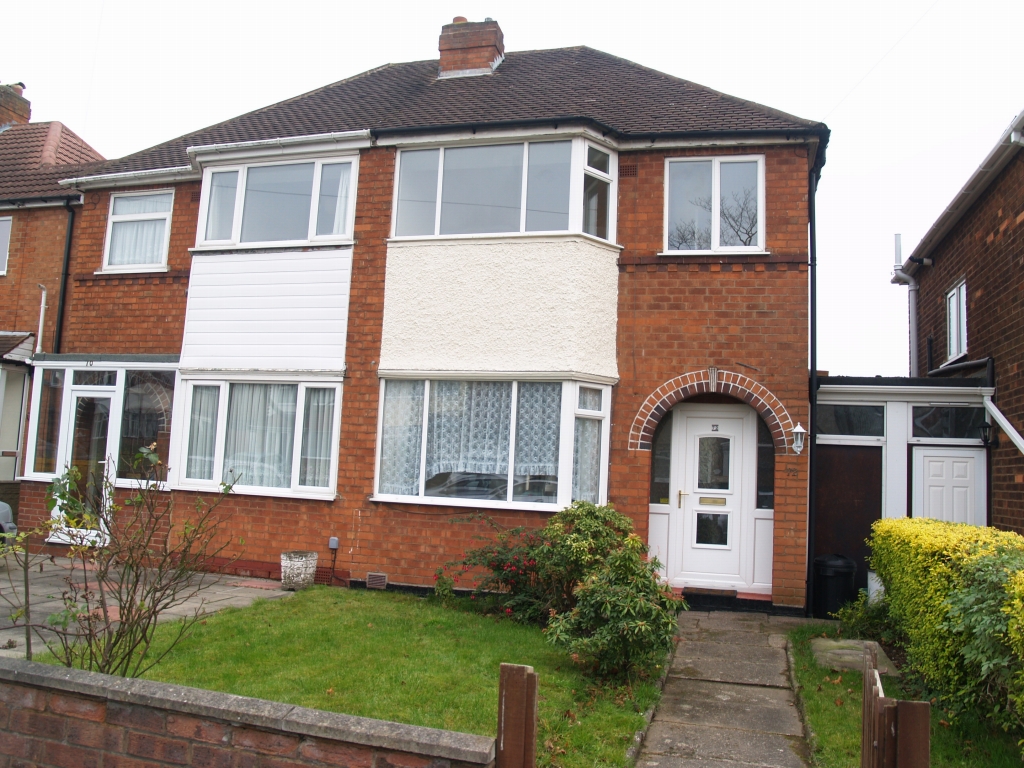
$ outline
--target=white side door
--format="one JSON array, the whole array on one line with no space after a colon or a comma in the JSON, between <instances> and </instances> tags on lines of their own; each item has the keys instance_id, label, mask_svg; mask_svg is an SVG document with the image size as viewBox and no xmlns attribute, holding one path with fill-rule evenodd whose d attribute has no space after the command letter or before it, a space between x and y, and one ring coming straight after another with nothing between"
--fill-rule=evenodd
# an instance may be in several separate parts
<instances>
[{"instance_id":1,"label":"white side door","mask_svg":"<svg viewBox=\"0 0 1024 768\"><path fill-rule=\"evenodd\" d=\"M975 448L917 446L913 450L913 517L919 517L984 526L987 518L985 460L985 449Z\"/></svg>"}]
</instances>

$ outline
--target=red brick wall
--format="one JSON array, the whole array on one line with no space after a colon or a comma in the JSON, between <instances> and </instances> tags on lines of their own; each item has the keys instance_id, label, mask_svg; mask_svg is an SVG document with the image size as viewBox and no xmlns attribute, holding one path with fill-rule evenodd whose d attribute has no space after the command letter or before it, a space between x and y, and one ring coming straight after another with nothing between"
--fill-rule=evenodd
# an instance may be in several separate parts
<instances>
[{"instance_id":1,"label":"red brick wall","mask_svg":"<svg viewBox=\"0 0 1024 768\"><path fill-rule=\"evenodd\" d=\"M52 352L66 233L67 211L62 207L41 208L28 208L11 211L0 211L0 216L12 215L12 227L6 276L0 276L0 330L28 331L35 333L38 327L41 293L38 284L45 285L48 292L47 307L43 337L43 350ZM76 217L81 210L76 207Z\"/></svg>"},{"instance_id":2,"label":"red brick wall","mask_svg":"<svg viewBox=\"0 0 1024 768\"><path fill-rule=\"evenodd\" d=\"M1019 153L932 253L933 266L919 268L915 275L919 282L919 369L926 370L926 338L933 338L935 367L946 360L946 322L945 293L966 277L967 292L968 360L994 357L997 389L994 402L1019 431L1024 430L1024 153ZM1024 457L1004 435L992 455L992 525L1024 534Z\"/></svg>"},{"instance_id":3,"label":"red brick wall","mask_svg":"<svg viewBox=\"0 0 1024 768\"><path fill-rule=\"evenodd\" d=\"M104 246L111 193L106 190L86 192L83 206L75 223L69 285L69 301L66 312L62 352L92 353L179 354L181 349L191 256L189 250L195 243L200 182L175 184L168 258L168 272L136 275L95 275L102 267ZM131 188L135 191L149 188L166 189L168 184L152 187Z\"/></svg>"},{"instance_id":4,"label":"red brick wall","mask_svg":"<svg viewBox=\"0 0 1024 768\"><path fill-rule=\"evenodd\" d=\"M794 422L808 423L807 151L802 147L736 149L741 154L766 154L766 243L770 256L688 257L657 257L663 246L664 158L712 153L692 151L620 153L619 208L619 241L625 246L620 261L618 351L621 382L614 390L609 498L618 509L632 517L639 530L647 531L651 451L628 450L629 430L644 400L663 383L682 374L710 367L745 374L772 392L784 405ZM786 605L803 605L806 573L807 453L800 456L776 456L775 536L773 602ZM636 164L636 176L622 173L623 167Z\"/></svg>"},{"instance_id":5,"label":"red brick wall","mask_svg":"<svg viewBox=\"0 0 1024 768\"><path fill-rule=\"evenodd\" d=\"M301 768L305 766L345 766L349 768L420 768L434 764L432 756L326 738L318 738L280 728L250 726L239 722L254 710L239 710L239 718L200 717L165 708L111 700L48 687L0 683L0 766L63 766L78 768L157 768L168 765L205 767L254 766ZM468 768L471 764L452 759L452 768ZM186 707L190 699L186 689L177 689ZM268 703L247 700L265 708ZM272 705L285 712L285 705Z\"/></svg>"}]
</instances>

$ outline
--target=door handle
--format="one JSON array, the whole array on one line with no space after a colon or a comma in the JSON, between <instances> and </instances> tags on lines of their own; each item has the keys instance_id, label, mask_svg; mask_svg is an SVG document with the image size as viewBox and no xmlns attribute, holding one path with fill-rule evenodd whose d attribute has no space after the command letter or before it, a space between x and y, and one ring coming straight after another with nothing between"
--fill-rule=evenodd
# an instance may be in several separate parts
<instances>
[{"instance_id":1,"label":"door handle","mask_svg":"<svg viewBox=\"0 0 1024 768\"><path fill-rule=\"evenodd\" d=\"M678 493L678 501L677 505L680 509L682 505L682 500L683 496L688 496L689 494L680 490Z\"/></svg>"}]
</instances>

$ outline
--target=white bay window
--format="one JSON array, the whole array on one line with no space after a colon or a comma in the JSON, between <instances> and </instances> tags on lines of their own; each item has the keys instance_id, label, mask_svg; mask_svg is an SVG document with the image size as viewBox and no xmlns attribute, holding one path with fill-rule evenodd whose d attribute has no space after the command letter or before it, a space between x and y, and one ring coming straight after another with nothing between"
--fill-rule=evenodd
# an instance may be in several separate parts
<instances>
[{"instance_id":1,"label":"white bay window","mask_svg":"<svg viewBox=\"0 0 1024 768\"><path fill-rule=\"evenodd\" d=\"M354 185L358 160L356 156L323 159L207 168L204 175L198 243L199 247L250 246L290 244L310 242L351 241L355 202Z\"/></svg>"},{"instance_id":2,"label":"white bay window","mask_svg":"<svg viewBox=\"0 0 1024 768\"><path fill-rule=\"evenodd\" d=\"M607 422L610 391L607 387L571 382L425 380L388 379L382 382L376 499L468 506L503 507L555 510L577 499L600 503L605 497L608 442Z\"/></svg>"},{"instance_id":3,"label":"white bay window","mask_svg":"<svg viewBox=\"0 0 1024 768\"><path fill-rule=\"evenodd\" d=\"M665 231L665 251L670 253L763 252L765 247L764 220L764 156L725 156L720 158L696 157L666 160Z\"/></svg>"},{"instance_id":4,"label":"white bay window","mask_svg":"<svg viewBox=\"0 0 1024 768\"><path fill-rule=\"evenodd\" d=\"M397 172L393 236L398 237L462 236L483 234L581 232L607 240L614 239L614 205L617 162L610 150L600 149L581 138L569 139L401 150Z\"/></svg>"},{"instance_id":5,"label":"white bay window","mask_svg":"<svg viewBox=\"0 0 1024 768\"><path fill-rule=\"evenodd\" d=\"M182 455L176 485L183 488L216 489L222 483L232 484L235 492L327 498L333 497L336 484L337 452L340 409L340 383L335 381L210 381L189 379L183 417L188 431L181 440Z\"/></svg>"}]
</instances>

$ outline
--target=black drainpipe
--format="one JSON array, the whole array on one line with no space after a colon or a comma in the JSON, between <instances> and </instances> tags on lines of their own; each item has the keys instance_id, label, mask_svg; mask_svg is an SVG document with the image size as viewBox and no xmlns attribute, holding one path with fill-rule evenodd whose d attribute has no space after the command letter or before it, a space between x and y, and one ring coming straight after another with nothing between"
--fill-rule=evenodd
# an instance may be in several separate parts
<instances>
[{"instance_id":1,"label":"black drainpipe","mask_svg":"<svg viewBox=\"0 0 1024 768\"><path fill-rule=\"evenodd\" d=\"M58 304L53 349L53 353L59 353L61 348L66 299L66 292L69 273L70 256L74 218L74 211L69 200L65 200L65 206L68 212L62 271Z\"/></svg>"},{"instance_id":2,"label":"black drainpipe","mask_svg":"<svg viewBox=\"0 0 1024 768\"><path fill-rule=\"evenodd\" d=\"M806 438L808 443L808 462L809 482L808 489L807 564L806 595L806 615L811 616L813 609L813 571L816 506L815 498L816 492L815 468L816 464L816 440L815 435L818 382L817 363L816 235L815 195L819 172L819 167L814 167L809 176L808 204L809 208L809 279L810 301L810 337L809 424Z\"/></svg>"}]
</instances>

